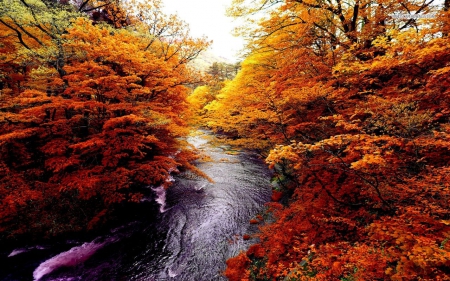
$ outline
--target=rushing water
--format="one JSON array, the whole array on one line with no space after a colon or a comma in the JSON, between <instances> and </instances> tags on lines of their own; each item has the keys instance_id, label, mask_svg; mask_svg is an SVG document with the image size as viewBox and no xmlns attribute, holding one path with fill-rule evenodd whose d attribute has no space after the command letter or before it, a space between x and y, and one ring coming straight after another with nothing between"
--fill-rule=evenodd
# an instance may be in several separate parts
<instances>
[{"instance_id":1,"label":"rushing water","mask_svg":"<svg viewBox=\"0 0 450 281\"><path fill-rule=\"evenodd\" d=\"M0 280L57 280L64 281L87 280L180 280L200 281L227 280L222 274L226 267L225 261L248 247L254 240L243 240L243 234L251 234L256 231L255 226L249 224L249 220L264 209L264 205L270 198L270 173L262 162L254 155L245 152L233 153L225 147L217 147L211 144L214 137L204 132L190 138L189 142L205 154L208 160L199 162L197 166L211 178L212 182L187 172L174 178L174 184L166 191L161 188L153 188L160 212L155 220L137 219L100 237L88 242L74 241L60 252L50 251L39 260L21 267L13 265L13 261L30 252L45 252L47 248L40 246L16 249L6 258L13 271L25 268L22 272L6 272L3 279L0 270Z\"/></svg>"}]
</instances>

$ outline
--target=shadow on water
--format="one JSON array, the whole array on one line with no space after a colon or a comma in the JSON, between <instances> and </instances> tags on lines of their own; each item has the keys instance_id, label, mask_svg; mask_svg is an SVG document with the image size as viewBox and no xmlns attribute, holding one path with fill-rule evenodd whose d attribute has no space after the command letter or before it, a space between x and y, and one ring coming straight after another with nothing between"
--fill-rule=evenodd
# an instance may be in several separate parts
<instances>
[{"instance_id":1,"label":"shadow on water","mask_svg":"<svg viewBox=\"0 0 450 281\"><path fill-rule=\"evenodd\" d=\"M197 166L212 179L213 183L187 172L176 176L174 184L163 194L160 190L156 190L160 200L162 212L153 221L137 220L113 230L108 234L88 242L78 244L33 264L33 276L27 276L17 280L139 280L193 280L197 281L226 280L222 273L226 267L225 261L248 247L254 240L243 240L243 235L254 233L256 226L250 225L249 220L264 209L264 204L270 200L271 191L270 182L270 173L263 162L249 152L229 153L229 148L211 145L214 137L205 132L201 132L189 138L189 142L209 157L209 161L199 162ZM27 255L19 252L17 255L7 258L20 260L20 255ZM5 280L15 280L10 273Z\"/></svg>"}]
</instances>

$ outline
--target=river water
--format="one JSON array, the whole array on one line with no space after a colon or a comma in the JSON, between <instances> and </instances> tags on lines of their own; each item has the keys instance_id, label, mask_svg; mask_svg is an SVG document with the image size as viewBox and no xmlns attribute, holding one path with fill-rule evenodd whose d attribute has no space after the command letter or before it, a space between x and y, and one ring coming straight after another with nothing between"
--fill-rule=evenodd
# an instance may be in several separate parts
<instances>
[{"instance_id":1,"label":"river water","mask_svg":"<svg viewBox=\"0 0 450 281\"><path fill-rule=\"evenodd\" d=\"M67 241L74 244L59 252L53 251L50 256L22 267L13 265L11 261L30 252L45 251L49 246L39 246L17 249L9 254L8 261L13 271L25 268L22 272L6 272L3 279L0 272L0 280L55 280L61 281L90 280L153 280L200 281L227 280L222 274L226 267L225 261L256 242L254 238L244 240L243 235L251 235L257 231L257 226L251 225L249 221L264 210L264 205L271 198L270 172L261 160L251 153L234 151L225 146L214 146L214 136L200 130L195 136L190 137L188 141L204 154L204 160L196 165L211 178L213 182L188 172L175 176L173 185L166 191L161 188L153 188L161 212L152 220L136 219L91 241Z\"/></svg>"}]
</instances>

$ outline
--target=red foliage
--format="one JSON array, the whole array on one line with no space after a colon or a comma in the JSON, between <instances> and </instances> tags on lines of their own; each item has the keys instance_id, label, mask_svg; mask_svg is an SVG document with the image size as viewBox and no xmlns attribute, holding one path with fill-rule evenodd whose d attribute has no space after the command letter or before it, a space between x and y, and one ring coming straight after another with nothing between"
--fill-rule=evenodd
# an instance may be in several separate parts
<instances>
[{"instance_id":1,"label":"red foliage","mask_svg":"<svg viewBox=\"0 0 450 281\"><path fill-rule=\"evenodd\" d=\"M282 198L283 194L283 193L284 192L280 191L273 190L272 193L271 200L275 202L277 202Z\"/></svg>"},{"instance_id":2,"label":"red foliage","mask_svg":"<svg viewBox=\"0 0 450 281\"><path fill-rule=\"evenodd\" d=\"M242 253L237 256L227 260L227 268L224 274L231 281L242 281L247 280L249 279L243 278L244 274L243 273L250 264L250 260L245 253Z\"/></svg>"},{"instance_id":3,"label":"red foliage","mask_svg":"<svg viewBox=\"0 0 450 281\"><path fill-rule=\"evenodd\" d=\"M450 53L448 36L441 37L439 18L415 30L394 30L373 40L370 48L355 44L348 50L342 47L327 49L343 37L327 41L325 36L333 36L333 32L320 35L304 28L314 15L313 10L327 7L299 1L291 1L292 7L284 7L303 18L302 24L276 31L278 35L254 41L257 47L244 63L241 73L221 91L221 96L205 108L211 109L209 124L229 132L242 144L257 148L271 148L266 161L278 174L280 185L291 195L285 207L278 203L270 203L270 210L275 218L274 222L261 227L260 242L246 252L247 259L240 253L239 262L229 263L227 271L241 278L235 280L450 280L450 172L450 103L448 91ZM270 32L280 18L285 19L281 13L262 23L261 31ZM307 13L302 14L301 5L310 5ZM272 199L278 201L280 196L274 192ZM314 44L308 45L311 37L315 39Z\"/></svg>"},{"instance_id":4,"label":"red foliage","mask_svg":"<svg viewBox=\"0 0 450 281\"><path fill-rule=\"evenodd\" d=\"M148 186L169 185L168 176L181 165L192 167L190 163L195 157L179 139L187 133L185 119L188 115L186 98L188 90L183 84L189 82L191 77L184 64L189 60L173 54L169 58L161 54L159 49L150 48L146 37L137 30L131 31L96 25L80 16L61 36L62 61L56 72L52 61L41 61L44 57L28 58L27 67L20 68L15 72L2 60L17 57L24 47L31 47L30 43L21 46L13 40L2 43L2 52L8 54L1 58L0 69L3 89L0 95L0 231L3 236L11 236L28 232L38 235L51 235L94 227L103 221L115 204L125 201L139 202ZM123 26L124 11L108 5L108 15L116 17L113 22ZM0 23L0 29L13 38L18 34ZM195 44L183 50L202 48L203 40Z\"/></svg>"}]
</instances>

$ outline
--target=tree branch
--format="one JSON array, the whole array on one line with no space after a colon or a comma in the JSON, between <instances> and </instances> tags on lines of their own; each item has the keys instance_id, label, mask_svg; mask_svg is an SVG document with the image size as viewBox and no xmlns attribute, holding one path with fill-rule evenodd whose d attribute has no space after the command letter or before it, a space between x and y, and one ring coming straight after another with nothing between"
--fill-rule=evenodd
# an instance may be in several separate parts
<instances>
[{"instance_id":1,"label":"tree branch","mask_svg":"<svg viewBox=\"0 0 450 281\"><path fill-rule=\"evenodd\" d=\"M0 18L0 22L7 27L16 32L18 38L21 45L23 45L26 49L31 50L31 49L23 40L23 38L22 34L19 30L8 24Z\"/></svg>"}]
</instances>

